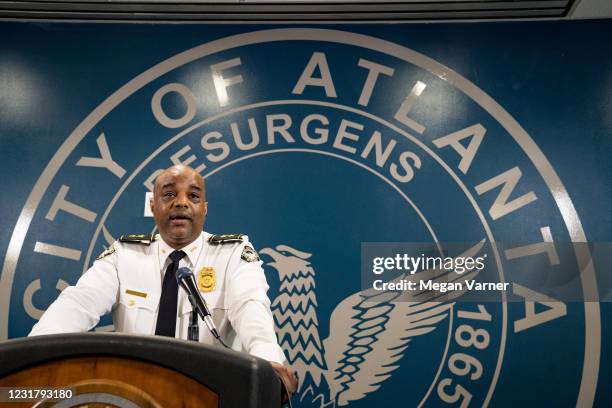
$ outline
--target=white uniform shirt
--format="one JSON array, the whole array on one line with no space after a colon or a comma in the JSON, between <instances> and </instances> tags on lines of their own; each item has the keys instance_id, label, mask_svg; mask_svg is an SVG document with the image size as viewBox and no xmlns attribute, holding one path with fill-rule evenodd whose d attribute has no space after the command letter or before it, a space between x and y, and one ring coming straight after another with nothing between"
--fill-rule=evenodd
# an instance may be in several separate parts
<instances>
[{"instance_id":1,"label":"white uniform shirt","mask_svg":"<svg viewBox=\"0 0 612 408\"><path fill-rule=\"evenodd\" d=\"M88 331L99 322L100 316L112 312L115 329L119 332L146 334L154 334L164 273L171 261L168 257L174 250L159 237L149 245L116 241L112 247L114 251L95 261L91 268L80 278L76 285L65 289L32 329L30 335ZM251 354L267 360L283 363L285 358L276 338L273 319L267 294L268 287L260 260L247 261L241 257L245 246L251 246L244 235L241 242L214 244L209 243L210 234L203 231L199 238L182 249L187 254L180 262L179 267L185 266L192 270L197 280L200 271L204 268L213 269L216 286L212 291L201 292L213 316L214 321L221 336L233 349L246 351ZM177 325L176 332L178 338L187 339L187 331L192 308L183 289L179 288ZM214 337L200 320L199 336L201 342L211 344L215 342Z\"/></svg>"}]
</instances>

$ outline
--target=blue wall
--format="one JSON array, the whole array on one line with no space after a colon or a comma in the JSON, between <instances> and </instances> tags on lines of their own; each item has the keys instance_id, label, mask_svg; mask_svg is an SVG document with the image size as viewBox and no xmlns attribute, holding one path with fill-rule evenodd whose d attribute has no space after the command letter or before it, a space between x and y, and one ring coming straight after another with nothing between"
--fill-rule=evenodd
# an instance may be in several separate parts
<instances>
[{"instance_id":1,"label":"blue wall","mask_svg":"<svg viewBox=\"0 0 612 408\"><path fill-rule=\"evenodd\" d=\"M458 406L469 399L471 406L568 406L610 406L609 278L606 245L611 239L612 171L612 53L607 39L612 38L610 21L563 22L290 26L0 23L0 137L4 196L0 202L4 220L0 232L0 338L23 337L62 288L73 283L112 239L122 234L154 231L153 219L144 215L147 182L155 171L192 156L208 181L209 215L204 229L213 233L245 232L259 250L284 245L312 256L303 259L315 272L308 290L289 292L293 306L304 306L302 319L289 324L279 304L274 304L282 345L293 351L290 357L304 380L296 406L319 406L330 401L357 407L392 405ZM516 246L542 242L548 234L558 249L558 263L541 253L511 259L502 251L488 278L512 282L514 303L482 303L491 320L467 319L465 313L479 310L477 304L458 301L427 333L393 334L410 329L399 319L373 321L341 303L360 289L360 250L362 242L512 242ZM588 263L575 282L583 298L558 299L547 292L537 299L563 301L552 308L536 303L535 316L526 317L525 290ZM492 181L521 175L507 202L517 199L515 207L495 207L501 184ZM385 328L370 348L358 349L353 342L369 324ZM266 266L272 301L282 294L278 270ZM469 160L458 144L445 144L451 134L463 135L463 147L482 136ZM462 359L483 367L481 375L461 374ZM236 78L233 85L215 88L214 66L224 78ZM477 346L457 338L472 330L482 335ZM583 247L571 245L583 241L595 244L593 265ZM385 160L370 147L377 141L391 152ZM97 160L107 145L114 164ZM335 349L345 353L342 360L331 359ZM454 400L449 394L462 389L465 395ZM246 146L236 145L236 128ZM61 197L79 207L61 205ZM406 342L407 349L388 350ZM312 302L299 303L301 293ZM368 73L375 86L368 89Z\"/></svg>"}]
</instances>

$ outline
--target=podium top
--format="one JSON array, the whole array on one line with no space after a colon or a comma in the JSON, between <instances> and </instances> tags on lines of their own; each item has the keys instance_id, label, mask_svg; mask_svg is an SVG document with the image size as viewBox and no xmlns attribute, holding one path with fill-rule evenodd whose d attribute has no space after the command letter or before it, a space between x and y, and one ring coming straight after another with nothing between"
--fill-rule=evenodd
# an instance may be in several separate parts
<instances>
[{"instance_id":1,"label":"podium top","mask_svg":"<svg viewBox=\"0 0 612 408\"><path fill-rule=\"evenodd\" d=\"M111 357L133 359L158 365L181 373L208 387L219 395L220 408L241 407L257 408L280 406L280 381L268 361L247 354L194 342L157 336L110 333L79 333L48 335L10 340L0 343L0 378L29 367L51 361L80 357Z\"/></svg>"}]
</instances>

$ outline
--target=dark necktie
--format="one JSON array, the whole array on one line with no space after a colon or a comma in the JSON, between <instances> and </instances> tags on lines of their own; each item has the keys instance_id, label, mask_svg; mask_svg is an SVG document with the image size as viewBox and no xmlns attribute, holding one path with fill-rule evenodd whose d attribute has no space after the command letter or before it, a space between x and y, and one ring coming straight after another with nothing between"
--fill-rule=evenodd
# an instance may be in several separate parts
<instances>
[{"instance_id":1,"label":"dark necktie","mask_svg":"<svg viewBox=\"0 0 612 408\"><path fill-rule=\"evenodd\" d=\"M169 255L172 262L167 268L164 276L158 314L155 334L170 337L175 337L177 312L178 292L178 284L176 280L176 273L178 269L179 262L186 254L182 251L175 250Z\"/></svg>"}]
</instances>

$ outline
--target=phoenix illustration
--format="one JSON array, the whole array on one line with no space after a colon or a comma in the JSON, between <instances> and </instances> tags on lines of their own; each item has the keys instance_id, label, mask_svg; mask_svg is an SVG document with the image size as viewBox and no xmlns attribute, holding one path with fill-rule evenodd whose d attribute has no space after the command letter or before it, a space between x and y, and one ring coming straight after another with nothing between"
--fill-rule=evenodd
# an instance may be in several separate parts
<instances>
[{"instance_id":1,"label":"phoenix illustration","mask_svg":"<svg viewBox=\"0 0 612 408\"><path fill-rule=\"evenodd\" d=\"M344 406L377 390L382 384L397 369L411 341L435 330L437 325L448 316L454 305L453 300L462 295L466 290L442 293L431 291L412 294L410 298L400 291L378 291L371 289L355 293L342 300L332 312L329 323L329 335L326 339L320 340L315 287L315 270L308 260L312 254L300 251L287 245L279 245L274 248L264 248L259 252L273 259L266 264L278 272L280 284L278 295L271 304L279 343L300 379L298 394L303 402L310 396L312 405L322 407ZM439 282L464 281L475 277L479 270L473 269L460 274L442 270L431 269L411 275L405 275L398 278L412 280L430 279ZM473 257L484 247L484 239L458 257Z\"/></svg>"}]
</instances>

